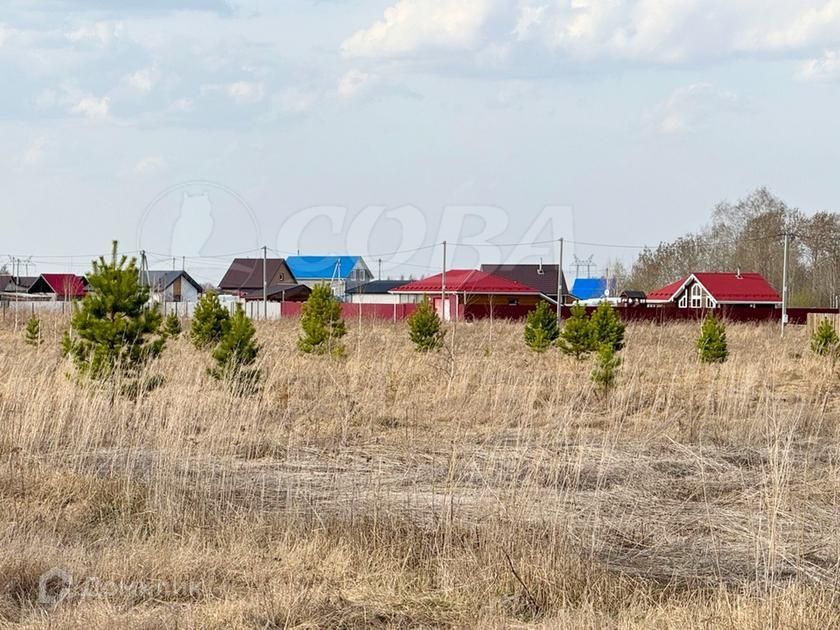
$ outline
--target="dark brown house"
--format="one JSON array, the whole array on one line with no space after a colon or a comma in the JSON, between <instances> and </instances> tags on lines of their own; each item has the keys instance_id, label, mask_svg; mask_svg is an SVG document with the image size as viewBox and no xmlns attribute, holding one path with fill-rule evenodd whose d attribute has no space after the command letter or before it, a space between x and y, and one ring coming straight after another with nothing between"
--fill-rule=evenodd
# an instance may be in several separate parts
<instances>
[{"instance_id":1,"label":"dark brown house","mask_svg":"<svg viewBox=\"0 0 840 630\"><path fill-rule=\"evenodd\" d=\"M558 278L558 264L482 264L481 271L513 281L535 289L552 300L557 300ZM563 296L569 296L568 289L563 273L561 289Z\"/></svg>"},{"instance_id":2,"label":"dark brown house","mask_svg":"<svg viewBox=\"0 0 840 630\"><path fill-rule=\"evenodd\" d=\"M223 293L237 296L247 300L263 300L263 258L235 258L219 284L219 288ZM265 281L267 285L267 297L269 301L303 301L308 297L310 290L297 282L284 258L271 258L265 260Z\"/></svg>"}]
</instances>

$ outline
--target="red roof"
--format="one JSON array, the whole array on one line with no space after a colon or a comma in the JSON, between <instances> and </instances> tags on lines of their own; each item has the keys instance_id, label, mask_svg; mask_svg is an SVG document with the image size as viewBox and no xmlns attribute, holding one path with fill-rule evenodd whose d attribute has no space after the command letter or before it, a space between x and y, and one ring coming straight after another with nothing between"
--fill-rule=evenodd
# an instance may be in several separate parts
<instances>
[{"instance_id":1,"label":"red roof","mask_svg":"<svg viewBox=\"0 0 840 630\"><path fill-rule=\"evenodd\" d=\"M53 292L57 295L62 297L81 298L85 296L86 285L84 280L80 277L74 274L60 273L45 273L40 276Z\"/></svg>"},{"instance_id":2,"label":"red roof","mask_svg":"<svg viewBox=\"0 0 840 630\"><path fill-rule=\"evenodd\" d=\"M669 301L673 298L675 293L681 288L688 278L684 277L661 288L647 294L647 301Z\"/></svg>"},{"instance_id":3,"label":"red roof","mask_svg":"<svg viewBox=\"0 0 840 630\"><path fill-rule=\"evenodd\" d=\"M670 284L663 288L648 294L648 301L670 301L686 282L692 278L696 279L718 303L778 303L782 301L778 293L762 275L757 273L743 273L699 272Z\"/></svg>"},{"instance_id":4,"label":"red roof","mask_svg":"<svg viewBox=\"0 0 840 630\"><path fill-rule=\"evenodd\" d=\"M445 287L447 292L479 294L527 294L536 295L541 294L538 290L515 281L477 270L463 269L455 269L446 272ZM390 293L439 293L442 289L442 273L419 280L410 282L392 289Z\"/></svg>"}]
</instances>

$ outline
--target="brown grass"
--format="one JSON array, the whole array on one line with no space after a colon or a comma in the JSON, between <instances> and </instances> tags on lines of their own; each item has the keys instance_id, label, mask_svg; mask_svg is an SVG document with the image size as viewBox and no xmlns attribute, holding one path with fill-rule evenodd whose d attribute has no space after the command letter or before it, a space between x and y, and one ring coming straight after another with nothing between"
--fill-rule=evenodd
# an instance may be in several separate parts
<instances>
[{"instance_id":1,"label":"brown grass","mask_svg":"<svg viewBox=\"0 0 840 630\"><path fill-rule=\"evenodd\" d=\"M600 628L828 628L840 619L840 376L810 354L804 329L791 328L782 343L774 326L732 325L729 330L731 360L723 366L700 366L693 357L694 325L631 326L618 388L606 401L588 383L589 363L525 350L519 325L498 323L461 324L447 337L455 346L434 357L413 353L402 326L351 321L346 361L299 356L294 321L258 325L266 381L260 395L232 398L205 374L209 359L182 341L172 343L153 371L166 376L166 386L134 402L75 385L56 349L64 321L45 321L46 344L36 352L5 321L0 338L0 627L155 628L555 627ZM39 577L54 566L74 575L72 594L55 606L38 603Z\"/></svg>"}]
</instances>

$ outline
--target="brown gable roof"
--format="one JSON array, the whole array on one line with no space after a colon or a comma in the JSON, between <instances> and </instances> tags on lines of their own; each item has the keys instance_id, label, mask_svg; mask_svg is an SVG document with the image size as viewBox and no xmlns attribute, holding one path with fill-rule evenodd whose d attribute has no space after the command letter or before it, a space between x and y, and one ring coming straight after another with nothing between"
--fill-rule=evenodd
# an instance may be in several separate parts
<instances>
[{"instance_id":1,"label":"brown gable roof","mask_svg":"<svg viewBox=\"0 0 840 630\"><path fill-rule=\"evenodd\" d=\"M505 278L533 288L548 296L555 296L557 292L558 278L558 264L506 264L482 264L481 271ZM564 275L562 291L564 295L569 295Z\"/></svg>"},{"instance_id":2,"label":"brown gable roof","mask_svg":"<svg viewBox=\"0 0 840 630\"><path fill-rule=\"evenodd\" d=\"M263 289L263 258L236 258L220 282L218 287L223 290L236 290ZM269 285L295 281L283 258L266 259L266 280Z\"/></svg>"}]
</instances>

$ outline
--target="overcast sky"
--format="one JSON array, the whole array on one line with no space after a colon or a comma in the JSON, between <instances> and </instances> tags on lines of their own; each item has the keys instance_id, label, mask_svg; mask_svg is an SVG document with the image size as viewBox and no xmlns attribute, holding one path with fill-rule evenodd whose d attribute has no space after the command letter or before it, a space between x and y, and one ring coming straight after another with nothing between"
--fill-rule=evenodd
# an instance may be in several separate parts
<instances>
[{"instance_id":1,"label":"overcast sky","mask_svg":"<svg viewBox=\"0 0 840 630\"><path fill-rule=\"evenodd\" d=\"M838 208L840 147L840 0L640 0L168 0L4 0L0 13L0 209L0 257L31 254L40 272L64 267L83 272L90 254L105 251L116 237L124 250L149 249L153 267L164 267L183 255L205 280L221 275L229 254L265 245L280 251L380 254L440 241L492 240L498 243L555 239L630 245L656 243L701 227L716 202L741 197L762 184L804 212ZM386 259L387 273L422 275L439 264L436 249ZM469 266L511 255L510 249L460 247L450 257L451 264ZM576 246L566 250L603 264L610 258L632 259L634 249ZM524 252L552 259L555 246Z\"/></svg>"}]
</instances>

